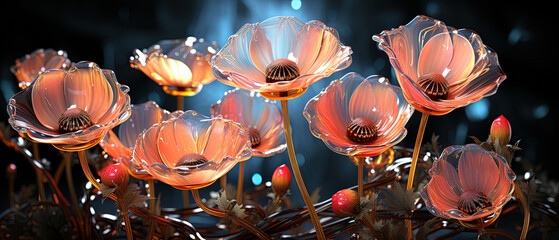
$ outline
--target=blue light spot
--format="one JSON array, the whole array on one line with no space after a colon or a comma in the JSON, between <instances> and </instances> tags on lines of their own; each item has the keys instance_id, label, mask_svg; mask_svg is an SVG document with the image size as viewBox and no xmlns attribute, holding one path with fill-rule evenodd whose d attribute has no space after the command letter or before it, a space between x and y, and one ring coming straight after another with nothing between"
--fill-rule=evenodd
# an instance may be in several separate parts
<instances>
[{"instance_id":1,"label":"blue light spot","mask_svg":"<svg viewBox=\"0 0 559 240\"><path fill-rule=\"evenodd\" d=\"M295 10L297 10L301 8L302 4L301 0L292 0L291 3L291 7Z\"/></svg>"},{"instance_id":2,"label":"blue light spot","mask_svg":"<svg viewBox=\"0 0 559 240\"><path fill-rule=\"evenodd\" d=\"M549 112L549 108L548 106L544 104L545 105L541 105L534 109L533 113L535 118L537 119L541 119L545 117Z\"/></svg>"},{"instance_id":3,"label":"blue light spot","mask_svg":"<svg viewBox=\"0 0 559 240\"><path fill-rule=\"evenodd\" d=\"M466 115L470 121L479 121L483 120L487 118L489 113L489 100L488 100L484 98L465 107L465 111Z\"/></svg>"},{"instance_id":4,"label":"blue light spot","mask_svg":"<svg viewBox=\"0 0 559 240\"><path fill-rule=\"evenodd\" d=\"M252 183L256 186L260 185L262 182L262 176L258 173L254 173L252 176Z\"/></svg>"}]
</instances>

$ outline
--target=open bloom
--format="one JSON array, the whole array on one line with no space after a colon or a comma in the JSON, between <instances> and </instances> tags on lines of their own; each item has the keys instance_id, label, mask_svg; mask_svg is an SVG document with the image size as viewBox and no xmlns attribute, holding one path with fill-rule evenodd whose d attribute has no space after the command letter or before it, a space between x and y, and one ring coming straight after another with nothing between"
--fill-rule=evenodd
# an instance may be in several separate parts
<instances>
[{"instance_id":1,"label":"open bloom","mask_svg":"<svg viewBox=\"0 0 559 240\"><path fill-rule=\"evenodd\" d=\"M215 104L212 104L210 112L213 117L222 116L223 118L231 120L240 124L248 130L252 146L253 156L268 157L283 152L286 148L285 138L283 128L282 116L279 108L274 101L264 98L257 93L248 91L241 89L236 89L225 93L223 98Z\"/></svg>"},{"instance_id":2,"label":"open bloom","mask_svg":"<svg viewBox=\"0 0 559 240\"><path fill-rule=\"evenodd\" d=\"M118 126L118 135L111 129L99 143L105 152L118 161L123 163L128 169L131 175L136 178L146 180L152 178L150 174L141 167L141 165L136 165L130 161L137 138L142 132L155 124L160 123L170 118L171 114L169 111L161 108L153 101L149 101L144 103L136 105L131 105L131 113L129 119Z\"/></svg>"},{"instance_id":3,"label":"open bloom","mask_svg":"<svg viewBox=\"0 0 559 240\"><path fill-rule=\"evenodd\" d=\"M47 71L37 77L30 86L16 94L11 98L7 109L9 113L9 121L13 128L36 142L53 144L56 148L66 151L76 151L86 149L97 144L108 131L128 118L130 114L130 98L128 94L129 88L118 83L113 71L101 69L95 63L82 61L74 65L68 70L53 70Z\"/></svg>"},{"instance_id":4,"label":"open bloom","mask_svg":"<svg viewBox=\"0 0 559 240\"><path fill-rule=\"evenodd\" d=\"M309 85L340 70L347 68L351 63L351 48L342 44L339 39L338 33L335 29L328 27L323 23L315 20L305 23L294 17L273 17L259 23L245 25L235 34L230 37L225 45L211 60L214 75L222 82L229 85L260 93L265 97L273 99L287 99L297 97L304 93Z\"/></svg>"},{"instance_id":5,"label":"open bloom","mask_svg":"<svg viewBox=\"0 0 559 240\"><path fill-rule=\"evenodd\" d=\"M65 51L61 50L56 51L52 49L38 49L29 54L28 54L23 57L16 60L14 65L9 69L13 72L19 82L18 86L22 89L28 87L35 78L46 71L53 69L67 69L71 66L71 61L69 60Z\"/></svg>"},{"instance_id":6,"label":"open bloom","mask_svg":"<svg viewBox=\"0 0 559 240\"><path fill-rule=\"evenodd\" d=\"M511 198L514 188L513 184L516 177L504 158L492 151L487 151L478 145L470 144L461 146L453 146L446 148L435 162L429 172L432 180L421 190L421 195L429 211L437 216L465 221L470 221L488 216L500 210Z\"/></svg>"},{"instance_id":7,"label":"open bloom","mask_svg":"<svg viewBox=\"0 0 559 240\"><path fill-rule=\"evenodd\" d=\"M356 73L349 73L338 80L334 81L318 95L311 99L305 107L304 114L309 123L311 131L315 137L322 139L331 150L337 153L351 156L364 157L376 156L392 146L400 142L405 136L407 132L405 125L413 113L413 109L403 98L401 89L390 84L387 78L375 75L364 78Z\"/></svg>"},{"instance_id":8,"label":"open bloom","mask_svg":"<svg viewBox=\"0 0 559 240\"><path fill-rule=\"evenodd\" d=\"M378 35L373 36L373 40L379 43L379 48L386 52L407 100L418 110L424 113L432 115L441 115L496 93L499 84L507 78L500 66L495 52L483 44L479 35L471 30L465 29L455 29L446 25L441 21L425 16L418 16L406 25L389 31L384 31Z\"/></svg>"},{"instance_id":9,"label":"open bloom","mask_svg":"<svg viewBox=\"0 0 559 240\"><path fill-rule=\"evenodd\" d=\"M142 71L154 81L161 86L166 93L177 96L192 96L198 93L204 85L208 84L215 80L211 68L209 59L220 49L216 42L211 42L193 37L189 37L185 39L163 40L142 51L135 49L133 55L130 59L131 66Z\"/></svg>"},{"instance_id":10,"label":"open bloom","mask_svg":"<svg viewBox=\"0 0 559 240\"><path fill-rule=\"evenodd\" d=\"M173 113L170 119L154 125L142 133L137 139L131 161L135 164L140 165L155 178L178 189L185 190L202 188L211 184L230 170L237 162L251 158L251 145L247 131L237 123L220 117L208 118L194 111L190 110L185 112L179 111Z\"/></svg>"}]
</instances>

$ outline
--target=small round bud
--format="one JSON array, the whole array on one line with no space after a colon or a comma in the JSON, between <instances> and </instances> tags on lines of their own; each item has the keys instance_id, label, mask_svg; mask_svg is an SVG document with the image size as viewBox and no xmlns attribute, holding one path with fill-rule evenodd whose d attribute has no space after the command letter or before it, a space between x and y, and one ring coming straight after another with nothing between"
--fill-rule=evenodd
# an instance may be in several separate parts
<instances>
[{"instance_id":1,"label":"small round bud","mask_svg":"<svg viewBox=\"0 0 559 240\"><path fill-rule=\"evenodd\" d=\"M276 168L276 169L273 174L272 179L272 189L274 193L278 196L282 196L286 193L290 186L292 175L288 167L284 164L283 164Z\"/></svg>"},{"instance_id":2,"label":"small round bud","mask_svg":"<svg viewBox=\"0 0 559 240\"><path fill-rule=\"evenodd\" d=\"M332 208L334 213L338 216L343 217L352 216L358 212L358 208L360 204L360 199L358 194L356 191L349 189L342 189L332 196Z\"/></svg>"},{"instance_id":3,"label":"small round bud","mask_svg":"<svg viewBox=\"0 0 559 240\"><path fill-rule=\"evenodd\" d=\"M15 174L17 171L17 167L14 163L10 163L7 167L6 170L7 174Z\"/></svg>"},{"instance_id":4,"label":"small round bud","mask_svg":"<svg viewBox=\"0 0 559 240\"><path fill-rule=\"evenodd\" d=\"M129 180L129 174L124 164L120 163L113 163L115 164L111 164L104 168L101 174L101 182L105 185L109 186L110 187L127 187Z\"/></svg>"},{"instance_id":5,"label":"small round bud","mask_svg":"<svg viewBox=\"0 0 559 240\"><path fill-rule=\"evenodd\" d=\"M493 121L491 127L490 132L490 136L491 140L493 143L497 143L497 141L500 145L504 145L508 144L511 138L511 126L508 120L502 115L501 115Z\"/></svg>"}]
</instances>

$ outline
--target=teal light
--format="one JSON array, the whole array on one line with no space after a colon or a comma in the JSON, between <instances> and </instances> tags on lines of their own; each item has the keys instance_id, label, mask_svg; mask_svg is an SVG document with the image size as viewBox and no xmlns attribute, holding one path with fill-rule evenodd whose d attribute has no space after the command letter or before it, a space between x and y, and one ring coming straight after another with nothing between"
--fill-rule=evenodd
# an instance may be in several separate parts
<instances>
[{"instance_id":1,"label":"teal light","mask_svg":"<svg viewBox=\"0 0 559 240\"><path fill-rule=\"evenodd\" d=\"M291 7L295 10L297 10L301 8L302 4L301 0L292 0L291 3Z\"/></svg>"},{"instance_id":2,"label":"teal light","mask_svg":"<svg viewBox=\"0 0 559 240\"><path fill-rule=\"evenodd\" d=\"M262 176L258 173L254 173L252 176L252 183L256 186L260 185L262 182Z\"/></svg>"}]
</instances>

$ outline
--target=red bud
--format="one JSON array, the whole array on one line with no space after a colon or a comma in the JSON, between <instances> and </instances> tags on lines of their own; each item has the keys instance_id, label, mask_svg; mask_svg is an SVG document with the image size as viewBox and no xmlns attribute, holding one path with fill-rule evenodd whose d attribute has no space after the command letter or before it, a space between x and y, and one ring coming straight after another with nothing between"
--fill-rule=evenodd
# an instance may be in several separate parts
<instances>
[{"instance_id":1,"label":"red bud","mask_svg":"<svg viewBox=\"0 0 559 240\"><path fill-rule=\"evenodd\" d=\"M9 174L15 174L17 170L17 166L13 163L11 163L7 166L6 171Z\"/></svg>"},{"instance_id":2,"label":"red bud","mask_svg":"<svg viewBox=\"0 0 559 240\"><path fill-rule=\"evenodd\" d=\"M127 170L124 164L120 163L113 163L115 164L111 164L104 168L101 174L101 180L103 184L108 186L111 187L125 187L128 185L129 179L129 175Z\"/></svg>"},{"instance_id":3,"label":"red bud","mask_svg":"<svg viewBox=\"0 0 559 240\"><path fill-rule=\"evenodd\" d=\"M333 211L337 216L344 217L350 216L357 213L358 209L357 209L360 204L360 199L358 194L356 191L349 189L342 189L332 196L332 207Z\"/></svg>"},{"instance_id":4,"label":"red bud","mask_svg":"<svg viewBox=\"0 0 559 240\"><path fill-rule=\"evenodd\" d=\"M272 189L276 195L281 196L285 194L289 188L290 186L292 176L290 171L288 167L284 164L281 164L274 172L272 178Z\"/></svg>"},{"instance_id":5,"label":"red bud","mask_svg":"<svg viewBox=\"0 0 559 240\"><path fill-rule=\"evenodd\" d=\"M502 115L501 115L493 121L490 131L490 136L491 140L493 143L497 143L497 139L500 145L504 145L508 144L511 138L511 126L508 120Z\"/></svg>"}]
</instances>

